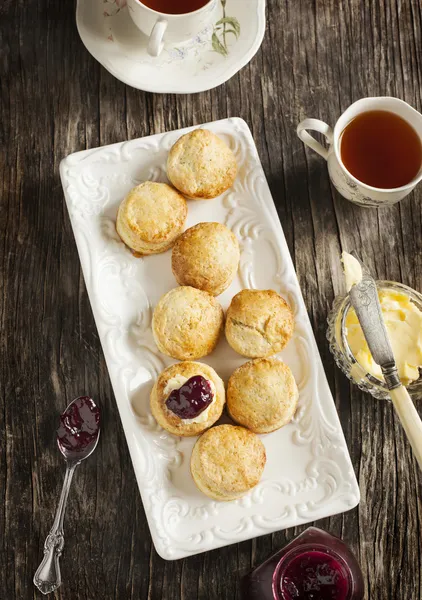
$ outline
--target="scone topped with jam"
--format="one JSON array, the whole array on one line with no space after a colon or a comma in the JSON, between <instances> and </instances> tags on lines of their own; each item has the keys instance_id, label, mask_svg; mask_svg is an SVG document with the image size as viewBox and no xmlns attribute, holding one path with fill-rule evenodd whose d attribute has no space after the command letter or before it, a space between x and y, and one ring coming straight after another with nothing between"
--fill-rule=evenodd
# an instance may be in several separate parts
<instances>
[{"instance_id":1,"label":"scone topped with jam","mask_svg":"<svg viewBox=\"0 0 422 600\"><path fill-rule=\"evenodd\" d=\"M193 436L198 435L213 425L220 418L225 402L225 390L223 382L214 369L203 363L186 361L172 365L161 373L151 392L150 403L153 416L162 427L171 433L178 436Z\"/></svg>"},{"instance_id":2,"label":"scone topped with jam","mask_svg":"<svg viewBox=\"0 0 422 600\"><path fill-rule=\"evenodd\" d=\"M256 433L268 433L276 430L290 422L296 412L299 396L299 392L291 369L279 359L272 357L252 360L242 365L234 371L229 380L227 392L227 409L234 421Z\"/></svg>"},{"instance_id":3,"label":"scone topped with jam","mask_svg":"<svg viewBox=\"0 0 422 600\"><path fill-rule=\"evenodd\" d=\"M180 360L194 360L210 354L217 345L224 322L224 313L222 307L213 296L201 290L187 286L181 286L171 290L160 299L153 313L152 326L153 335L159 350L167 355Z\"/></svg>"},{"instance_id":4,"label":"scone topped with jam","mask_svg":"<svg viewBox=\"0 0 422 600\"><path fill-rule=\"evenodd\" d=\"M146 255L164 252L172 246L183 229L187 215L187 204L185 198L176 190L167 184L148 181L133 188L120 205L117 217L116 229L123 242L132 250L141 255Z\"/></svg>"},{"instance_id":5,"label":"scone topped with jam","mask_svg":"<svg viewBox=\"0 0 422 600\"><path fill-rule=\"evenodd\" d=\"M173 185L186 196L193 199L211 199L221 194L233 185L237 172L237 165L235 157L232 151L218 136L206 129L197 129L182 136L170 150L167 163L167 175Z\"/></svg>"},{"instance_id":6,"label":"scone topped with jam","mask_svg":"<svg viewBox=\"0 0 422 600\"><path fill-rule=\"evenodd\" d=\"M231 283L237 272L240 258L239 244L235 235L225 225L215 222L202 222L188 229L177 239L172 251L172 270L179 285L188 285L205 291L215 296L221 294Z\"/></svg>"},{"instance_id":7,"label":"scone topped with jam","mask_svg":"<svg viewBox=\"0 0 422 600\"><path fill-rule=\"evenodd\" d=\"M223 501L235 500L243 496L259 483L266 463L266 454L264 445L257 435L242 427L230 425L220 425L211 429L202 435L195 444L191 458L191 474L199 490L212 499Z\"/></svg>"},{"instance_id":8,"label":"scone topped with jam","mask_svg":"<svg viewBox=\"0 0 422 600\"><path fill-rule=\"evenodd\" d=\"M294 318L292 310L285 300L273 290L266 290L244 289L234 296L227 312L225 331L227 341L234 350L244 356L253 358L270 356L281 351L292 337L294 329Z\"/></svg>"}]
</instances>

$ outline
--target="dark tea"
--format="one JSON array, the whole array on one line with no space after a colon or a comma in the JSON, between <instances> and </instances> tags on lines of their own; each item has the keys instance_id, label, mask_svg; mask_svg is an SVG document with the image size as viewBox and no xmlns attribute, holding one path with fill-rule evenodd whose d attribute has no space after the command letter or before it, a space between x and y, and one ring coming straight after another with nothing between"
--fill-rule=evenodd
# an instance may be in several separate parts
<instances>
[{"instance_id":1,"label":"dark tea","mask_svg":"<svg viewBox=\"0 0 422 600\"><path fill-rule=\"evenodd\" d=\"M420 170L422 162L422 145L419 135L408 122L390 111L377 110L364 112L353 119L345 128L342 134L340 150L342 162L348 171L361 182L374 187L386 189L396 188L410 183Z\"/></svg>"},{"instance_id":2,"label":"dark tea","mask_svg":"<svg viewBox=\"0 0 422 600\"><path fill-rule=\"evenodd\" d=\"M142 4L158 12L169 14L186 14L198 10L207 4L209 0L141 0Z\"/></svg>"}]
</instances>

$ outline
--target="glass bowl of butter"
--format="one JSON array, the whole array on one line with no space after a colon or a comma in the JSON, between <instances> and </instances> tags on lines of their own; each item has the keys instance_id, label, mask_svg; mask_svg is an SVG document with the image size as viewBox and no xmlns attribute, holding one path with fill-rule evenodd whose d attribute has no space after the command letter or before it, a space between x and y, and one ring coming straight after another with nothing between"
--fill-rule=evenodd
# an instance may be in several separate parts
<instances>
[{"instance_id":1,"label":"glass bowl of butter","mask_svg":"<svg viewBox=\"0 0 422 600\"><path fill-rule=\"evenodd\" d=\"M382 311L401 380L414 400L422 397L422 294L401 283L388 281L377 281L378 292ZM335 298L333 306L328 318L327 338L330 345L330 349L338 366L348 378L364 391L368 392L377 399L387 399L389 395L379 366L373 360L348 294Z\"/></svg>"}]
</instances>

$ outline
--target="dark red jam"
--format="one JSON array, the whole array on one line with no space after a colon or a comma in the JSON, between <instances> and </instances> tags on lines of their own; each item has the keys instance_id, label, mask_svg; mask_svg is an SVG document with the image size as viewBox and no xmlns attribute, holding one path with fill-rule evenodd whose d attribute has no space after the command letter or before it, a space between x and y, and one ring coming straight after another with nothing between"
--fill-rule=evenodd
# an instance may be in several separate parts
<instances>
[{"instance_id":1,"label":"dark red jam","mask_svg":"<svg viewBox=\"0 0 422 600\"><path fill-rule=\"evenodd\" d=\"M79 453L95 442L98 436L100 425L100 410L92 399L87 396L82 396L74 400L60 417L60 424L57 431L57 440L59 445L64 452Z\"/></svg>"},{"instance_id":2,"label":"dark red jam","mask_svg":"<svg viewBox=\"0 0 422 600\"><path fill-rule=\"evenodd\" d=\"M197 417L210 405L213 400L213 393L211 388L210 381L199 375L190 378L178 389L172 391L166 401L167 408L181 419L185 420L189 419L193 419Z\"/></svg>"},{"instance_id":3,"label":"dark red jam","mask_svg":"<svg viewBox=\"0 0 422 600\"><path fill-rule=\"evenodd\" d=\"M348 573L345 565L328 553L321 551L307 551L299 554L280 570L278 584L282 600L347 600L350 590Z\"/></svg>"},{"instance_id":4,"label":"dark red jam","mask_svg":"<svg viewBox=\"0 0 422 600\"><path fill-rule=\"evenodd\" d=\"M363 579L360 567L351 551L342 540L318 528L310 527L287 545L256 568L242 580L241 589L241 600L364 600L364 588Z\"/></svg>"}]
</instances>

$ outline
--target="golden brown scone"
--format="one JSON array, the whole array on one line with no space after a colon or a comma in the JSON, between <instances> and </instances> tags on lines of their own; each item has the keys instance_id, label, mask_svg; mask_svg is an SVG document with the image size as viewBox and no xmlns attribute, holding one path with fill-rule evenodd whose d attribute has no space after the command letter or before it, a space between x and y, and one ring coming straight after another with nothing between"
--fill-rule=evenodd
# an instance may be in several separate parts
<instances>
[{"instance_id":1,"label":"golden brown scone","mask_svg":"<svg viewBox=\"0 0 422 600\"><path fill-rule=\"evenodd\" d=\"M264 445L258 436L244 428L231 425L221 425L211 429L202 435L195 444L191 458L191 472L195 483L199 489L210 498L221 501L235 500L241 497L258 484L262 475L266 461L266 454Z\"/></svg>"},{"instance_id":2,"label":"golden brown scone","mask_svg":"<svg viewBox=\"0 0 422 600\"><path fill-rule=\"evenodd\" d=\"M197 359L207 355L212 352L217 344L224 322L224 314L222 308L215 298L206 292L187 286L173 288L161 298L154 311L152 322L152 329L155 341L160 351L167 355L180 360L186 360Z\"/></svg>"},{"instance_id":3,"label":"golden brown scone","mask_svg":"<svg viewBox=\"0 0 422 600\"><path fill-rule=\"evenodd\" d=\"M256 433L268 433L278 429L290 422L296 411L299 395L298 389L293 375L289 367L275 357L257 359L247 362L234 371L229 380L227 392L227 408L230 415L236 422Z\"/></svg>"},{"instance_id":4,"label":"golden brown scone","mask_svg":"<svg viewBox=\"0 0 422 600\"><path fill-rule=\"evenodd\" d=\"M179 138L170 151L167 163L167 174L171 182L177 189L190 198L197 199L211 199L221 194L233 185L237 172L237 164L234 154L226 144L216 135L205 129L197 129Z\"/></svg>"},{"instance_id":5,"label":"golden brown scone","mask_svg":"<svg viewBox=\"0 0 422 600\"><path fill-rule=\"evenodd\" d=\"M294 317L291 309L282 297L273 290L256 290L244 289L233 298L227 312L225 332L228 343L235 351L244 356L252 358L270 356L282 350L293 335L294 325Z\"/></svg>"},{"instance_id":6,"label":"golden brown scone","mask_svg":"<svg viewBox=\"0 0 422 600\"><path fill-rule=\"evenodd\" d=\"M120 205L117 217L116 229L123 242L130 248L140 254L146 255L160 253L165 251L172 246L183 229L187 215L187 204L185 199L182 195L167 184L147 181L132 189Z\"/></svg>"},{"instance_id":7,"label":"golden brown scone","mask_svg":"<svg viewBox=\"0 0 422 600\"><path fill-rule=\"evenodd\" d=\"M179 285L188 285L206 291L215 296L221 294L231 283L238 269L240 255L239 244L235 235L224 224L213 222L204 222L187 229L177 240L172 251L172 270Z\"/></svg>"},{"instance_id":8,"label":"golden brown scone","mask_svg":"<svg viewBox=\"0 0 422 600\"><path fill-rule=\"evenodd\" d=\"M161 427L173 434L179 436L193 436L198 435L213 425L220 418L225 402L225 388L223 382L214 369L205 364L197 362L181 362L170 366L161 373L151 392L150 399L151 412ZM192 419L183 419L165 405L173 389L180 389L191 377L201 376L209 382L213 396L211 404L197 416Z\"/></svg>"}]
</instances>

